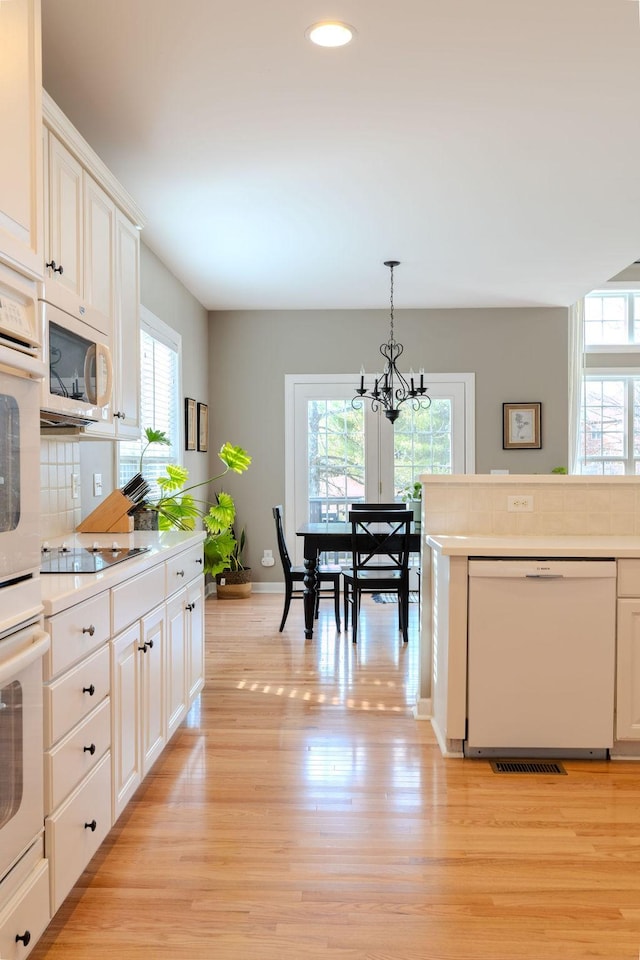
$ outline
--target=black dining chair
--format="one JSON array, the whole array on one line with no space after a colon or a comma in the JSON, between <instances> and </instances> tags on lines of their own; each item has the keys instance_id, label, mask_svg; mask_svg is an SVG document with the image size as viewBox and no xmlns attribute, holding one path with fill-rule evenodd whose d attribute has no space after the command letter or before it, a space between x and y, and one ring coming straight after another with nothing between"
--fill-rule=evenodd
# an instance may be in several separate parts
<instances>
[{"instance_id":1,"label":"black dining chair","mask_svg":"<svg viewBox=\"0 0 640 960\"><path fill-rule=\"evenodd\" d=\"M401 502L385 503L372 503L359 502L351 504L350 510L407 510L406 504Z\"/></svg>"},{"instance_id":2,"label":"black dining chair","mask_svg":"<svg viewBox=\"0 0 640 960\"><path fill-rule=\"evenodd\" d=\"M272 511L276 526L278 548L285 578L285 603L279 630L283 632L292 599L304 599L304 591L302 587L305 575L305 567L292 565L284 534L283 523L283 510L282 505L273 506ZM341 629L340 610L340 580L343 569L337 565L325 565L319 564L317 568L319 580L319 587L316 597L315 618L318 618L320 598L333 598L336 627L339 633Z\"/></svg>"},{"instance_id":3,"label":"black dining chair","mask_svg":"<svg viewBox=\"0 0 640 960\"><path fill-rule=\"evenodd\" d=\"M408 642L410 533L413 514L407 510L354 510L349 513L352 547L352 568L343 568L345 608L351 607L352 642L356 643L361 594L365 592L395 592L398 597L399 628L402 632L404 642Z\"/></svg>"}]
</instances>

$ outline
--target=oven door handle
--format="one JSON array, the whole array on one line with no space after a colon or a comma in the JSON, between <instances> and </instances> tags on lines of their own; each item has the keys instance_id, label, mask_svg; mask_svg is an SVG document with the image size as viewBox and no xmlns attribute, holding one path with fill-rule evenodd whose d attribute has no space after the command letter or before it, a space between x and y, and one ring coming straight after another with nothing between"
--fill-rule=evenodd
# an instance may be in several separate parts
<instances>
[{"instance_id":1,"label":"oven door handle","mask_svg":"<svg viewBox=\"0 0 640 960\"><path fill-rule=\"evenodd\" d=\"M4 685L7 681L16 677L33 662L42 657L49 648L50 644L50 638L48 634L43 631L39 630L33 634L33 642L24 648L4 662L0 663L0 686Z\"/></svg>"},{"instance_id":2,"label":"oven door handle","mask_svg":"<svg viewBox=\"0 0 640 960\"><path fill-rule=\"evenodd\" d=\"M99 406L104 406L110 402L112 393L113 368L110 350L106 345L99 342L91 345L85 356L84 378L85 382L85 392L90 403ZM95 368L95 392L91 387L91 368L93 364ZM104 382L101 380L104 373Z\"/></svg>"}]
</instances>

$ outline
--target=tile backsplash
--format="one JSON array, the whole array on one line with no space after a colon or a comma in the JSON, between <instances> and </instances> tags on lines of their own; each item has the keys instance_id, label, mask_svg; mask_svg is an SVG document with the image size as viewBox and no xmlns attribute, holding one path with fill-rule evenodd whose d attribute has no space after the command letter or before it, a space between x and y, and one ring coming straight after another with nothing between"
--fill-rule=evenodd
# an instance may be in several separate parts
<instances>
[{"instance_id":1,"label":"tile backsplash","mask_svg":"<svg viewBox=\"0 0 640 960\"><path fill-rule=\"evenodd\" d=\"M81 519L80 480L80 444L78 440L41 437L40 452L41 520L41 535L43 540L63 535L74 531ZM74 491L74 476L76 490Z\"/></svg>"},{"instance_id":2,"label":"tile backsplash","mask_svg":"<svg viewBox=\"0 0 640 960\"><path fill-rule=\"evenodd\" d=\"M423 493L426 531L438 534L463 535L572 536L581 535L603 536L640 535L640 477L595 477L518 475L504 476L457 475L449 477L426 478ZM511 495L531 498L532 510L527 512L509 511L508 502Z\"/></svg>"}]
</instances>

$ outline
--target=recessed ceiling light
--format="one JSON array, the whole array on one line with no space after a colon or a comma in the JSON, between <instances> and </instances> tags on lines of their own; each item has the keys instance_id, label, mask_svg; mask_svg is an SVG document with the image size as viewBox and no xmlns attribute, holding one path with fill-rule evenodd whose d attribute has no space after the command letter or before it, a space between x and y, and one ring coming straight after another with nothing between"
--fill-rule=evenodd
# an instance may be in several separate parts
<instances>
[{"instance_id":1,"label":"recessed ceiling light","mask_svg":"<svg viewBox=\"0 0 640 960\"><path fill-rule=\"evenodd\" d=\"M308 28L305 34L314 44L326 47L337 47L345 45L351 41L355 32L354 28L345 23L337 21L323 21L314 24Z\"/></svg>"}]
</instances>

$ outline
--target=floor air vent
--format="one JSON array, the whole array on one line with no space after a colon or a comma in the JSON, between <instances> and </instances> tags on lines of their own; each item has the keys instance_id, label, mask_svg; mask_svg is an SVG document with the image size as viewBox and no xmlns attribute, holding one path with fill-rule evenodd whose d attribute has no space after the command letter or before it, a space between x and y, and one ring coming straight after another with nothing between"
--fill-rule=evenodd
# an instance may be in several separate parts
<instances>
[{"instance_id":1,"label":"floor air vent","mask_svg":"<svg viewBox=\"0 0 640 960\"><path fill-rule=\"evenodd\" d=\"M510 760L499 760L490 762L494 773L540 774L567 775L566 771L561 763L554 761Z\"/></svg>"}]
</instances>

